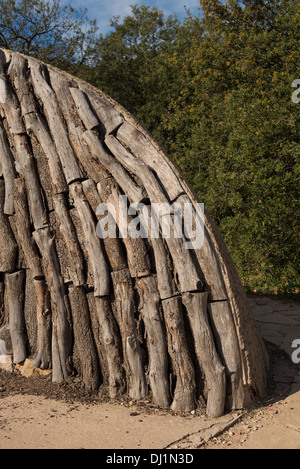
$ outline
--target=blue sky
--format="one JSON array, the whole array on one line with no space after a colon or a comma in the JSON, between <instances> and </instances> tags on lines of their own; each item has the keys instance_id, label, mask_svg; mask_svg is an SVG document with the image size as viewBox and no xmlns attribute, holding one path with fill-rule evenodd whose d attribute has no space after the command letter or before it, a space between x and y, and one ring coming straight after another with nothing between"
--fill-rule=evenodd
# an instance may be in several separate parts
<instances>
[{"instance_id":1,"label":"blue sky","mask_svg":"<svg viewBox=\"0 0 300 469\"><path fill-rule=\"evenodd\" d=\"M91 19L96 19L100 30L105 35L109 30L109 20L114 16L119 16L122 18L130 13L131 11L130 5L136 4L141 5L155 6L164 11L165 15L176 13L179 19L182 20L185 15L185 5L193 13L197 13L199 6L199 0L72 0L71 4L75 9L84 8L88 9L88 17ZM64 0L60 3L70 3Z\"/></svg>"}]
</instances>

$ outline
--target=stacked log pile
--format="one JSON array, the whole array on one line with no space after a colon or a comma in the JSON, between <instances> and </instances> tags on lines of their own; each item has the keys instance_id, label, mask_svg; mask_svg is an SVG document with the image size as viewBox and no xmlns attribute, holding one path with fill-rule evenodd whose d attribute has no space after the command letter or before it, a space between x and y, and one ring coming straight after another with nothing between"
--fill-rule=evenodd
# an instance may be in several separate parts
<instances>
[{"instance_id":1,"label":"stacked log pile","mask_svg":"<svg viewBox=\"0 0 300 469\"><path fill-rule=\"evenodd\" d=\"M243 289L229 254L212 220L205 212L205 238L202 248L187 250L181 238L119 238L100 239L96 228L101 216L96 210L100 203L109 203L119 211L120 195L125 195L131 204L170 204L191 202L196 211L198 200L178 170L148 133L120 106L101 92L82 82L36 60L0 49L0 340L9 327L14 364L21 363L28 357L36 368L51 369L53 382L61 382L74 373L79 374L86 389L97 391L104 386L112 399L125 394L136 400L151 398L155 404L185 412L193 410L204 400L208 416L221 416L226 408L243 408L251 398L263 395L265 384L265 358L263 346Z\"/></svg>"}]
</instances>

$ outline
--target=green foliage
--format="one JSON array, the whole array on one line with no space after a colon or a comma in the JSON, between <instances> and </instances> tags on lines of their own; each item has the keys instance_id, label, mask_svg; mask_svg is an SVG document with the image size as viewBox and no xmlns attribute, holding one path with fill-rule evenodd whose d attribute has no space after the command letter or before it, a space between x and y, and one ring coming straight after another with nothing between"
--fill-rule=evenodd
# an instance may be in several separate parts
<instances>
[{"instance_id":1,"label":"green foliage","mask_svg":"<svg viewBox=\"0 0 300 469\"><path fill-rule=\"evenodd\" d=\"M217 222L246 286L253 288L265 284L275 292L299 289L299 172L300 155L299 134L299 117L300 107L291 102L292 81L297 78L299 59L299 19L300 11L298 2L256 1L239 2L232 0L225 5L220 2L203 0L205 35L197 39L190 49L189 60L178 53L176 57L177 65L182 74L182 89L179 97L172 100L169 113L164 121L165 126L171 129L170 152L175 158Z\"/></svg>"}]
</instances>

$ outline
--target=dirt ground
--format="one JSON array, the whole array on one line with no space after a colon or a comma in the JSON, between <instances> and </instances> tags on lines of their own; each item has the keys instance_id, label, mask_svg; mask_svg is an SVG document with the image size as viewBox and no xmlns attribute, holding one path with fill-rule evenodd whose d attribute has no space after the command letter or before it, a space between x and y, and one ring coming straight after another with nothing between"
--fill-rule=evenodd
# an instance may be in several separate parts
<instances>
[{"instance_id":1,"label":"dirt ground","mask_svg":"<svg viewBox=\"0 0 300 469\"><path fill-rule=\"evenodd\" d=\"M295 365L286 352L273 343L265 341L270 358L270 366L268 387L266 399L250 409L225 415L222 419L208 420L201 409L187 415L173 412L167 409L159 409L148 401L134 402L126 397L112 403L104 392L100 395L90 394L83 389L79 378L72 378L60 385L53 383L47 378L26 378L17 373L10 373L0 370L0 448L109 448L130 449L134 448L179 449L238 449L244 447L253 434L265 428L270 429L280 414L289 411L291 415L295 412L288 399L293 384L299 373L299 365Z\"/></svg>"}]
</instances>

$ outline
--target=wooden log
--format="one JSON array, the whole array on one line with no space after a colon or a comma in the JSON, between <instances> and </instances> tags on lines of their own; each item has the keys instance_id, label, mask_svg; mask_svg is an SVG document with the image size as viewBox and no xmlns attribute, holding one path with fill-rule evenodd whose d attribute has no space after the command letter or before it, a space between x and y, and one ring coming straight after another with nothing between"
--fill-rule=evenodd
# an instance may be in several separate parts
<instances>
[{"instance_id":1,"label":"wooden log","mask_svg":"<svg viewBox=\"0 0 300 469\"><path fill-rule=\"evenodd\" d=\"M37 368L44 369L48 369L50 365L51 361L50 344L50 335L49 320L50 312L48 307L47 294L47 290L46 283L44 279L34 279L33 282L36 294L36 301L37 335L37 350L35 356L31 360L32 365Z\"/></svg>"},{"instance_id":2,"label":"wooden log","mask_svg":"<svg viewBox=\"0 0 300 469\"><path fill-rule=\"evenodd\" d=\"M118 237L106 237L103 241L104 246L109 262L112 271L124 269L128 267L127 265L125 252L120 240ZM98 207L102 202L95 184L90 178L82 183L83 190L86 197L94 213L98 220L102 220L102 216L98 214Z\"/></svg>"},{"instance_id":3,"label":"wooden log","mask_svg":"<svg viewBox=\"0 0 300 469\"><path fill-rule=\"evenodd\" d=\"M89 205L84 195L81 183L73 183L70 187L70 194L73 199L75 208L76 208L82 224L85 237L85 245L88 253L89 261L92 267L94 275L94 292L95 296L107 296L110 292L110 279L109 272L102 245L96 231L96 224Z\"/></svg>"},{"instance_id":4,"label":"wooden log","mask_svg":"<svg viewBox=\"0 0 300 469\"><path fill-rule=\"evenodd\" d=\"M7 78L5 70L6 66L6 58L4 52L0 49L0 70L1 92L1 101L0 106L2 109L3 114L7 119L9 128L12 135L19 135L25 133L25 127L22 120L21 115L21 111L19 103L16 97L13 93L10 82Z\"/></svg>"},{"instance_id":5,"label":"wooden log","mask_svg":"<svg viewBox=\"0 0 300 469\"><path fill-rule=\"evenodd\" d=\"M112 312L110 298L101 297L103 298L95 298L96 304L96 310L99 327L100 337L104 358L107 364L108 380L109 398L115 398L123 394L126 388L125 383L125 379L123 366L122 345L118 327Z\"/></svg>"},{"instance_id":6,"label":"wooden log","mask_svg":"<svg viewBox=\"0 0 300 469\"><path fill-rule=\"evenodd\" d=\"M121 334L123 345L123 351L127 366L126 367L127 375L128 393L131 398L138 400L143 399L146 395L146 382L144 370L144 362L140 343L138 339L135 321L134 293L129 270L126 269L121 271L113 272L112 276L116 301L117 314L117 318Z\"/></svg>"},{"instance_id":7,"label":"wooden log","mask_svg":"<svg viewBox=\"0 0 300 469\"><path fill-rule=\"evenodd\" d=\"M55 247L55 244L49 228L45 228L34 232L33 236L43 257L45 268L46 279L51 298L52 320L52 380L55 382L61 382L69 376L69 370L67 364L71 354L70 347L70 326L68 318L69 308L68 301L66 296L64 284L61 275L60 267Z\"/></svg>"},{"instance_id":8,"label":"wooden log","mask_svg":"<svg viewBox=\"0 0 300 469\"><path fill-rule=\"evenodd\" d=\"M116 136L118 140L134 154L138 158L151 168L157 175L161 185L171 201L175 200L179 195L185 193L180 183L178 178L167 162L145 136L135 127L128 122L124 122L118 129Z\"/></svg>"},{"instance_id":9,"label":"wooden log","mask_svg":"<svg viewBox=\"0 0 300 469\"><path fill-rule=\"evenodd\" d=\"M51 182L54 194L59 193L67 192L68 188L64 174L62 170L62 166L57 152L49 130L46 122L40 114L36 113L30 113L25 116L25 122L28 135L34 135L38 141L48 161L49 169L51 177Z\"/></svg>"},{"instance_id":10,"label":"wooden log","mask_svg":"<svg viewBox=\"0 0 300 469\"><path fill-rule=\"evenodd\" d=\"M85 128L79 115L71 93L69 89L78 86L75 81L72 80L53 70L49 70L51 85L55 93L67 127L69 139L75 154L83 169L87 176L97 182L101 179L101 167L98 160L91 155L87 146L82 139L82 135L86 129Z\"/></svg>"},{"instance_id":11,"label":"wooden log","mask_svg":"<svg viewBox=\"0 0 300 469\"><path fill-rule=\"evenodd\" d=\"M33 279L37 279L43 277L43 273L40 258L35 244L32 237L30 219L24 181L21 179L15 179L15 185L14 196L15 214L14 218L18 240L18 244L22 247L27 268L30 268L30 273Z\"/></svg>"},{"instance_id":12,"label":"wooden log","mask_svg":"<svg viewBox=\"0 0 300 469\"><path fill-rule=\"evenodd\" d=\"M139 176L149 196L152 207L160 210L163 218L170 214L170 204L153 172L144 162L139 160L133 155L113 136L109 135L105 140L105 143L118 160L132 173ZM173 218L169 216L170 235L165 238L174 263L180 283L181 292L202 290L202 281L196 267L189 250L185 249L185 239L174 237L174 229ZM161 216L157 215L157 224L162 224ZM151 213L154 215L154 211Z\"/></svg>"},{"instance_id":13,"label":"wooden log","mask_svg":"<svg viewBox=\"0 0 300 469\"><path fill-rule=\"evenodd\" d=\"M225 369L219 358L216 348L213 335L209 324L207 312L207 292L198 292L196 293L184 293L182 296L183 303L186 307L191 329L193 334L196 352L200 367L203 371L206 383L207 401L206 412L209 417L216 418L223 415L224 411L226 391L226 384Z\"/></svg>"},{"instance_id":14,"label":"wooden log","mask_svg":"<svg viewBox=\"0 0 300 469\"><path fill-rule=\"evenodd\" d=\"M167 298L173 296L175 293L175 286L172 278L170 261L168 257L167 251L161 238L153 238L151 242L155 257L155 261L157 276L158 286L161 298ZM118 237L112 238L107 237L103 242L109 259L112 270L121 270L127 268L126 260L120 239ZM82 184L86 196L95 214L97 214L97 209L102 202L99 192L105 197L105 189L109 188L111 181L103 181L98 187L99 193L96 186L91 180L85 180ZM139 276L138 272L133 273L133 252L135 252L135 248L129 242L127 246L129 254L129 258L131 266L131 271L133 276ZM147 252L145 251L144 255L140 255L147 263L143 269L139 269L144 275L148 275L150 272L150 267ZM116 206L116 197L114 197L114 203ZM140 246L137 252L140 252L141 248ZM98 215L100 221L102 217Z\"/></svg>"},{"instance_id":15,"label":"wooden log","mask_svg":"<svg viewBox=\"0 0 300 469\"><path fill-rule=\"evenodd\" d=\"M86 284L84 259L77 237L75 228L68 210L66 196L63 194L56 194L53 198L55 210L59 226L58 229L59 229L66 246L67 258L64 262L67 267L70 279L75 286L82 286Z\"/></svg>"},{"instance_id":16,"label":"wooden log","mask_svg":"<svg viewBox=\"0 0 300 469\"><path fill-rule=\"evenodd\" d=\"M156 269L157 281L158 288L161 299L166 299L174 296L177 292L174 280L172 274L172 269L171 260L169 254L162 238L154 238L150 240L153 249Z\"/></svg>"},{"instance_id":17,"label":"wooden log","mask_svg":"<svg viewBox=\"0 0 300 469\"><path fill-rule=\"evenodd\" d=\"M171 358L173 371L176 377L176 385L171 409L175 411L184 412L189 412L193 410L197 407L196 400L196 392L195 373L188 346L188 339L185 330L182 307L182 302L181 297L177 297L169 298L162 301L162 306L166 328L168 344L168 350Z\"/></svg>"},{"instance_id":18,"label":"wooden log","mask_svg":"<svg viewBox=\"0 0 300 469\"><path fill-rule=\"evenodd\" d=\"M36 169L35 162L30 150L26 136L22 135L15 135L15 141L17 157L16 165L17 171L24 177L28 198L28 202L30 214L34 227L37 230L47 226L48 220L46 209L38 175Z\"/></svg>"},{"instance_id":19,"label":"wooden log","mask_svg":"<svg viewBox=\"0 0 300 469\"><path fill-rule=\"evenodd\" d=\"M0 175L4 177L5 185L5 195L4 210L4 214L9 215L13 215L14 211L13 195L14 191L14 182L16 175L13 156L10 150L9 146L2 123L0 121L0 152L1 156L0 165Z\"/></svg>"},{"instance_id":20,"label":"wooden log","mask_svg":"<svg viewBox=\"0 0 300 469\"><path fill-rule=\"evenodd\" d=\"M19 103L21 112L23 116L36 111L35 100L32 92L30 88L28 77L29 71L27 58L26 58L20 54L13 54L11 60L7 73L10 80L14 87Z\"/></svg>"},{"instance_id":21,"label":"wooden log","mask_svg":"<svg viewBox=\"0 0 300 469\"><path fill-rule=\"evenodd\" d=\"M0 326L1 328L6 319L5 316L5 293L4 282L2 278L1 277L0 284Z\"/></svg>"},{"instance_id":22,"label":"wooden log","mask_svg":"<svg viewBox=\"0 0 300 469\"><path fill-rule=\"evenodd\" d=\"M49 128L53 139L55 143L56 149L61 161L62 167L67 182L69 185L72 181L83 179L83 174L76 159L68 137L68 134L66 130L61 117L61 113L56 100L55 94L45 78L44 71L44 67L38 62L30 58L29 61L30 68L33 85L36 95L42 100Z\"/></svg>"},{"instance_id":23,"label":"wooden log","mask_svg":"<svg viewBox=\"0 0 300 469\"><path fill-rule=\"evenodd\" d=\"M145 192L142 188L138 186L128 173L118 161L106 150L101 141L98 135L94 131L88 130L81 136L88 146L92 155L99 160L99 161L104 167L114 178L123 191L132 203L137 203L143 200L146 196Z\"/></svg>"},{"instance_id":24,"label":"wooden log","mask_svg":"<svg viewBox=\"0 0 300 469\"><path fill-rule=\"evenodd\" d=\"M87 130L91 130L99 128L100 123L98 118L96 116L91 107L86 94L80 88L70 87L69 89L72 96L78 112Z\"/></svg>"},{"instance_id":25,"label":"wooden log","mask_svg":"<svg viewBox=\"0 0 300 469\"><path fill-rule=\"evenodd\" d=\"M142 184L145 188L150 199L152 203L168 203L168 200L163 192L159 183L154 174L151 170L149 166L142 161L137 158L131 153L112 135L108 135L105 139L105 143L111 152L120 163L124 167L132 174L141 179Z\"/></svg>"},{"instance_id":26,"label":"wooden log","mask_svg":"<svg viewBox=\"0 0 300 469\"><path fill-rule=\"evenodd\" d=\"M24 308L24 284L25 274L23 270L5 275L5 285L7 292L8 309L9 319L9 328L11 337L13 352L13 361L15 364L23 362L27 357L27 341L23 306Z\"/></svg>"},{"instance_id":27,"label":"wooden log","mask_svg":"<svg viewBox=\"0 0 300 469\"><path fill-rule=\"evenodd\" d=\"M207 229L205 221L205 213L204 215L204 229L203 244L200 248L196 247L193 250L198 261L200 267L203 274L205 286L205 291L207 291L209 295L209 301L215 301L226 300L228 297L224 282L222 269L218 257L218 255L211 240L210 234ZM176 200L176 204L180 205L184 211L184 204L189 204L191 207L191 201L187 195L182 195ZM196 208L193 206L193 220L195 220L196 214ZM198 215L202 219L202 213ZM195 244L192 240L191 245Z\"/></svg>"},{"instance_id":28,"label":"wooden log","mask_svg":"<svg viewBox=\"0 0 300 469\"><path fill-rule=\"evenodd\" d=\"M162 407L168 407L170 404L170 387L168 377L168 357L166 341L160 314L160 298L157 289L155 279L151 276L137 279L136 285L140 300L139 307L145 326L149 358L148 374L154 403Z\"/></svg>"},{"instance_id":29,"label":"wooden log","mask_svg":"<svg viewBox=\"0 0 300 469\"><path fill-rule=\"evenodd\" d=\"M88 99L91 107L94 112L99 118L102 124L101 128L101 132L103 136L109 134L113 132L124 122L124 118L122 114L117 110L113 106L113 105L103 98L89 91L88 88L81 83L79 83L79 88L84 92Z\"/></svg>"},{"instance_id":30,"label":"wooden log","mask_svg":"<svg viewBox=\"0 0 300 469\"><path fill-rule=\"evenodd\" d=\"M10 272L16 269L18 250L18 246L15 240L8 218L4 213L5 195L5 184L3 180L0 180L0 272Z\"/></svg>"},{"instance_id":31,"label":"wooden log","mask_svg":"<svg viewBox=\"0 0 300 469\"><path fill-rule=\"evenodd\" d=\"M124 216L127 212L128 208L117 185L113 179L105 179L98 183L97 187L101 200L108 204L111 204L114 209L110 214L114 219L118 227L120 236L121 236L125 246L127 255L127 261L129 270L132 277L140 277L148 275L151 273L151 269L150 260L147 247L143 239L141 238L132 238L126 234L128 227L126 218L124 221ZM124 227L126 232L124 234ZM107 205L108 209L111 208Z\"/></svg>"},{"instance_id":32,"label":"wooden log","mask_svg":"<svg viewBox=\"0 0 300 469\"><path fill-rule=\"evenodd\" d=\"M241 355L233 317L228 301L219 301L208 304L208 312L213 334L218 352L225 366L227 381L227 389L231 389L231 392L227 391L227 407L233 410L245 408L245 396L244 392L243 379Z\"/></svg>"},{"instance_id":33,"label":"wooden log","mask_svg":"<svg viewBox=\"0 0 300 469\"><path fill-rule=\"evenodd\" d=\"M78 351L80 359L80 372L85 388L91 391L98 391L100 384L100 376L99 363L96 348L92 334L88 304L84 288L82 287L69 287L69 296L72 315L72 319L74 338L74 343Z\"/></svg>"}]
</instances>

